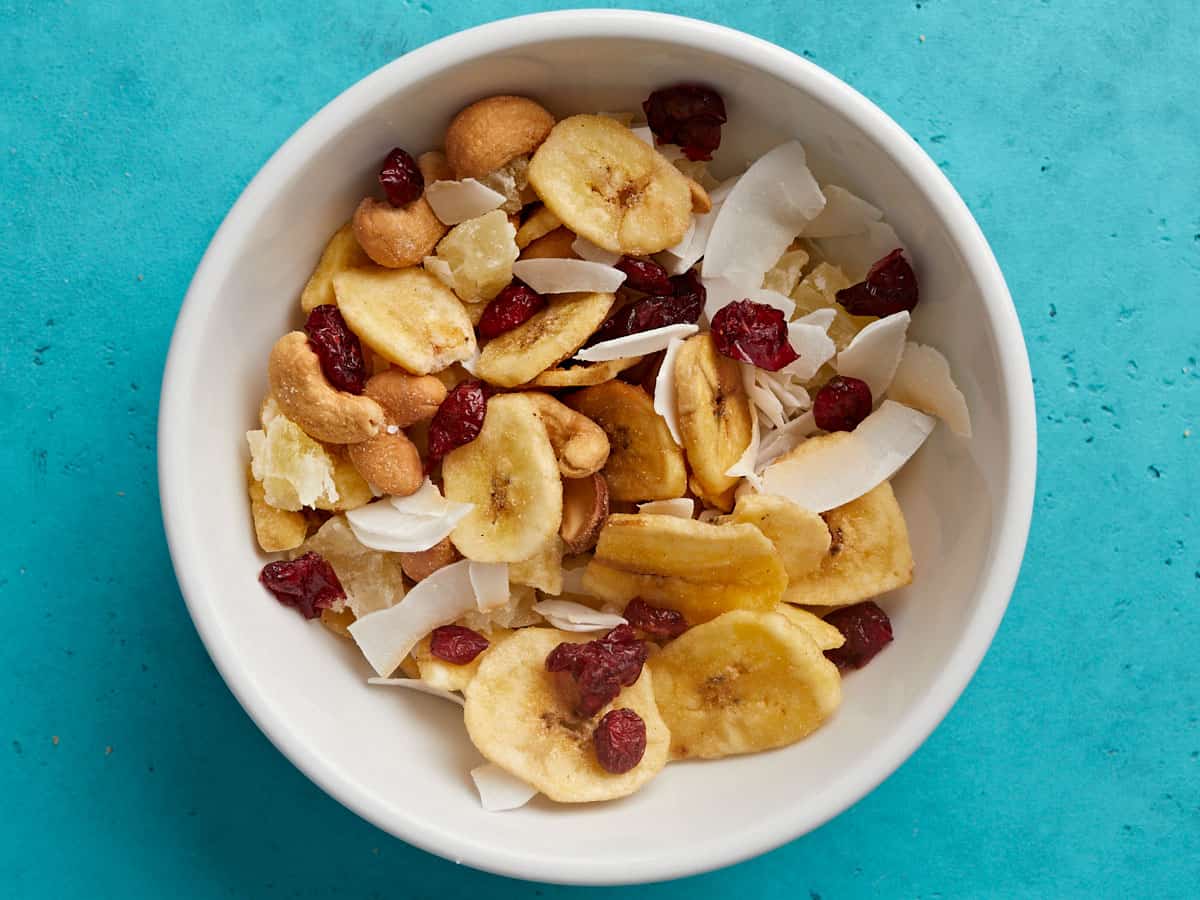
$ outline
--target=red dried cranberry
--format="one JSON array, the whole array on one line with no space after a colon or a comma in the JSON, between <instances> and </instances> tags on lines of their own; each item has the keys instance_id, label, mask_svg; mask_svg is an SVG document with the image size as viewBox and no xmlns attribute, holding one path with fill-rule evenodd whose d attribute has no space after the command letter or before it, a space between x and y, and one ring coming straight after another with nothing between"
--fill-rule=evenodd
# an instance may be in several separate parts
<instances>
[{"instance_id":1,"label":"red dried cranberry","mask_svg":"<svg viewBox=\"0 0 1200 900\"><path fill-rule=\"evenodd\" d=\"M903 250L897 248L873 264L864 281L838 291L836 295L837 300L850 314L884 317L898 312L915 308L919 299L918 282L914 271L903 255Z\"/></svg>"},{"instance_id":2,"label":"red dried cranberry","mask_svg":"<svg viewBox=\"0 0 1200 900\"><path fill-rule=\"evenodd\" d=\"M577 714L587 717L593 716L618 695L622 686L629 686L637 681L648 655L647 645L636 637L634 630L628 625L620 625L608 632L604 637L585 643L562 642L547 656L546 667L548 671L568 674L574 690L574 704Z\"/></svg>"},{"instance_id":3,"label":"red dried cranberry","mask_svg":"<svg viewBox=\"0 0 1200 900\"><path fill-rule=\"evenodd\" d=\"M460 383L449 391L431 421L428 436L428 449L430 460L439 460L452 450L475 439L482 429L486 413L487 395L483 384L477 380L469 380Z\"/></svg>"},{"instance_id":4,"label":"red dried cranberry","mask_svg":"<svg viewBox=\"0 0 1200 900\"><path fill-rule=\"evenodd\" d=\"M708 160L720 145L721 133L720 126L727 121L723 100L717 92L707 87L691 84L681 84L653 92L642 105L650 128L659 143L678 144L689 160Z\"/></svg>"},{"instance_id":5,"label":"red dried cranberry","mask_svg":"<svg viewBox=\"0 0 1200 900\"><path fill-rule=\"evenodd\" d=\"M647 296L623 307L606 319L589 340L589 345L670 325L695 323L702 313L706 296L705 288L693 272L669 279L670 294Z\"/></svg>"},{"instance_id":6,"label":"red dried cranberry","mask_svg":"<svg viewBox=\"0 0 1200 900\"><path fill-rule=\"evenodd\" d=\"M626 275L624 286L649 294L668 294L674 292L667 271L656 262L650 259L624 255L614 266Z\"/></svg>"},{"instance_id":7,"label":"red dried cranberry","mask_svg":"<svg viewBox=\"0 0 1200 900\"><path fill-rule=\"evenodd\" d=\"M546 299L524 284L514 283L504 288L486 305L477 327L480 337L490 339L498 336L522 324L547 305Z\"/></svg>"},{"instance_id":8,"label":"red dried cranberry","mask_svg":"<svg viewBox=\"0 0 1200 900\"><path fill-rule=\"evenodd\" d=\"M818 392L813 403L813 415L816 426L826 431L852 431L872 412L873 400L869 386L862 380L847 376L833 376Z\"/></svg>"},{"instance_id":9,"label":"red dried cranberry","mask_svg":"<svg viewBox=\"0 0 1200 900\"><path fill-rule=\"evenodd\" d=\"M747 300L732 301L712 316L711 331L718 352L733 359L749 363L768 371L778 371L799 357L788 341L787 321L783 313L772 306Z\"/></svg>"},{"instance_id":10,"label":"red dried cranberry","mask_svg":"<svg viewBox=\"0 0 1200 900\"><path fill-rule=\"evenodd\" d=\"M386 195L388 202L394 207L401 207L416 200L423 194L424 178L414 158L402 148L394 148L387 156L379 173L378 179Z\"/></svg>"},{"instance_id":11,"label":"red dried cranberry","mask_svg":"<svg viewBox=\"0 0 1200 900\"><path fill-rule=\"evenodd\" d=\"M430 645L430 654L454 665L464 665L471 662L490 645L488 639L474 630L458 625L436 627L431 634Z\"/></svg>"},{"instance_id":12,"label":"red dried cranberry","mask_svg":"<svg viewBox=\"0 0 1200 900\"><path fill-rule=\"evenodd\" d=\"M623 615L629 624L655 639L672 639L684 633L690 627L685 618L679 611L649 605L640 598L635 598L626 605Z\"/></svg>"},{"instance_id":13,"label":"red dried cranberry","mask_svg":"<svg viewBox=\"0 0 1200 900\"><path fill-rule=\"evenodd\" d=\"M597 759L605 770L613 774L620 774L630 771L639 764L645 753L647 738L645 722L634 710L626 708L612 709L601 718L593 734L593 740Z\"/></svg>"},{"instance_id":14,"label":"red dried cranberry","mask_svg":"<svg viewBox=\"0 0 1200 900\"><path fill-rule=\"evenodd\" d=\"M284 605L297 608L307 620L320 616L321 610L330 608L336 600L345 599L346 595L331 564L318 554L310 551L293 560L271 562L264 566L259 577L260 582Z\"/></svg>"},{"instance_id":15,"label":"red dried cranberry","mask_svg":"<svg viewBox=\"0 0 1200 900\"><path fill-rule=\"evenodd\" d=\"M337 306L327 304L314 307L305 323L305 330L311 347L318 357L325 377L335 388L355 394L362 394L367 380L365 359L359 339L349 328Z\"/></svg>"},{"instance_id":16,"label":"red dried cranberry","mask_svg":"<svg viewBox=\"0 0 1200 900\"><path fill-rule=\"evenodd\" d=\"M893 639L892 625L886 613L874 601L866 601L836 610L825 617L825 621L837 627L845 638L845 642L841 647L826 651L825 655L841 669L853 668L858 669L864 666Z\"/></svg>"}]
</instances>

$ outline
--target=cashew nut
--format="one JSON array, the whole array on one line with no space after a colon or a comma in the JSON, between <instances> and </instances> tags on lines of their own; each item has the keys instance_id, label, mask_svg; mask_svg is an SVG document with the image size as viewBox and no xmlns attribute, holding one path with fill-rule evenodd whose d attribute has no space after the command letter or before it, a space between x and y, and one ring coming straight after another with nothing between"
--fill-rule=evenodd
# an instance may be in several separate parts
<instances>
[{"instance_id":1,"label":"cashew nut","mask_svg":"<svg viewBox=\"0 0 1200 900\"><path fill-rule=\"evenodd\" d=\"M693 179L687 178L692 201L692 211L696 214L705 214L711 212L712 208L712 201L706 189Z\"/></svg>"},{"instance_id":2,"label":"cashew nut","mask_svg":"<svg viewBox=\"0 0 1200 900\"><path fill-rule=\"evenodd\" d=\"M447 227L436 216L424 196L402 207L394 207L385 201L367 197L360 203L353 216L354 234L363 250L377 264L391 268L404 268L417 265L428 255L432 254L437 244L447 231Z\"/></svg>"},{"instance_id":3,"label":"cashew nut","mask_svg":"<svg viewBox=\"0 0 1200 900\"><path fill-rule=\"evenodd\" d=\"M566 478L585 478L600 470L608 459L610 447L608 437L602 428L584 415L571 409L550 395L542 392L530 391L525 394L534 404L538 414L545 425L557 458L561 474Z\"/></svg>"},{"instance_id":4,"label":"cashew nut","mask_svg":"<svg viewBox=\"0 0 1200 900\"><path fill-rule=\"evenodd\" d=\"M281 411L307 434L317 440L337 444L357 443L374 436L384 422L384 411L376 401L366 396L359 396L335 389L325 378L318 358L309 345L307 335L295 330L281 337L272 348L268 363L268 376L272 394Z\"/></svg>"},{"instance_id":5,"label":"cashew nut","mask_svg":"<svg viewBox=\"0 0 1200 900\"><path fill-rule=\"evenodd\" d=\"M420 453L402 429L432 417L446 396L447 390L441 380L434 375L416 376L394 369L373 376L367 383L364 394L383 407L387 426L373 437L348 447L350 458L358 472L379 490L395 496L407 496L419 489L424 480L424 471Z\"/></svg>"},{"instance_id":6,"label":"cashew nut","mask_svg":"<svg viewBox=\"0 0 1200 900\"><path fill-rule=\"evenodd\" d=\"M459 112L450 123L445 136L445 155L458 178L481 178L500 168L516 157L531 154L545 139L555 124L554 116L535 101L520 96L499 95L477 101Z\"/></svg>"},{"instance_id":7,"label":"cashew nut","mask_svg":"<svg viewBox=\"0 0 1200 900\"><path fill-rule=\"evenodd\" d=\"M448 536L427 550L416 552L405 552L400 554L401 567L405 575L414 581L419 582L439 569L456 561L461 557Z\"/></svg>"},{"instance_id":8,"label":"cashew nut","mask_svg":"<svg viewBox=\"0 0 1200 900\"><path fill-rule=\"evenodd\" d=\"M575 554L584 552L594 547L609 513L609 499L607 483L602 474L597 472L586 478L577 479L569 478L563 480L563 513L560 529L560 535L569 553Z\"/></svg>"}]
</instances>

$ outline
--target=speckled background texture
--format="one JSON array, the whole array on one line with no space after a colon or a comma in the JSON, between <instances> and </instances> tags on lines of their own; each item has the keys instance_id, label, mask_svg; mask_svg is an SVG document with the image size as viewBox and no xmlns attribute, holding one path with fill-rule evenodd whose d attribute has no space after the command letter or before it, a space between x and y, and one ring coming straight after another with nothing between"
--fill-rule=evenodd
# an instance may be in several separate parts
<instances>
[{"instance_id":1,"label":"speckled background texture","mask_svg":"<svg viewBox=\"0 0 1200 900\"><path fill-rule=\"evenodd\" d=\"M732 25L801 52L868 95L910 131L941 165L980 221L1009 280L1031 354L1040 414L1039 489L1028 555L1010 610L976 678L934 736L883 786L821 830L754 861L705 876L623 892L643 897L1193 897L1200 883L1200 424L1200 14L1194 0L830 1L647 4ZM318 790L268 744L219 679L189 621L172 573L159 518L154 456L157 394L172 324L193 270L227 209L274 148L343 88L405 51L469 25L554 4L515 2L128 3L0 2L0 322L0 461L8 529L0 543L0 588L5 614L0 657L0 891L5 897L563 897L614 893L522 884L474 872L417 851L367 825Z\"/></svg>"}]
</instances>

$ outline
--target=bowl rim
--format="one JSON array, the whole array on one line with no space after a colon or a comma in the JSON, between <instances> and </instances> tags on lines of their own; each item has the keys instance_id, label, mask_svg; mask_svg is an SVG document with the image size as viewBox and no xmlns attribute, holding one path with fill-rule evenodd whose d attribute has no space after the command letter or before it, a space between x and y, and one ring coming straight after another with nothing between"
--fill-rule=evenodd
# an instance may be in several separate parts
<instances>
[{"instance_id":1,"label":"bowl rim","mask_svg":"<svg viewBox=\"0 0 1200 900\"><path fill-rule=\"evenodd\" d=\"M158 435L158 472L161 509L171 558L188 611L214 664L237 700L274 746L322 790L372 824L417 847L450 860L504 876L566 884L625 884L658 881L711 871L764 853L817 828L858 801L897 769L945 717L981 663L1008 604L1020 569L1032 515L1036 470L1036 417L1029 359L1014 306L995 257L972 214L940 169L908 133L863 95L814 63L770 42L722 25L663 13L616 9L590 9L547 12L502 19L452 34L400 56L343 91L301 126L267 161L237 199L213 237L191 281L173 330L161 389ZM891 733L858 765L838 775L823 804L803 804L702 846L682 847L635 861L600 856L587 861L518 857L393 811L302 742L240 665L204 599L205 569L188 513L188 473L183 468L182 425L187 413L172 397L188 388L187 372L201 348L198 328L228 256L246 239L257 210L332 133L337 133L398 84L422 80L454 64L550 39L637 38L647 34L668 35L671 44L722 55L802 88L870 134L922 192L943 222L980 290L997 341L1008 424L1009 493L984 571L976 609L938 680Z\"/></svg>"}]
</instances>

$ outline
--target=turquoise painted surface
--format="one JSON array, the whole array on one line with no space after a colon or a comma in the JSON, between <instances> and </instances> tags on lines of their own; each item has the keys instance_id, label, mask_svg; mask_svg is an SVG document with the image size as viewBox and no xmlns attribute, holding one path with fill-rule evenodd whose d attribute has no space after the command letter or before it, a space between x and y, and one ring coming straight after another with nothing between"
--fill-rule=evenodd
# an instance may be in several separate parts
<instances>
[{"instance_id":1,"label":"turquoise painted surface","mask_svg":"<svg viewBox=\"0 0 1200 900\"><path fill-rule=\"evenodd\" d=\"M752 862L694 879L626 891L629 896L894 897L1188 896L1200 885L1200 544L1194 509L1200 489L1200 120L1200 14L1192 1L841 2L654 5L736 26L808 55L870 96L917 137L961 191L991 240L1015 295L1036 375L1041 443L1037 511L1025 567L1009 613L977 677L935 735L881 788L822 830ZM0 295L5 313L0 341L0 457L7 533L0 545L0 589L5 611L0 669L0 895L21 897L292 896L462 898L609 894L511 882L456 867L380 834L326 797L271 748L222 685L193 631L176 589L158 519L154 463L156 400L170 329L188 280L220 218L265 159L293 130L344 87L408 49L486 19L549 7L541 3L345 2L130 4L0 2Z\"/></svg>"}]
</instances>

